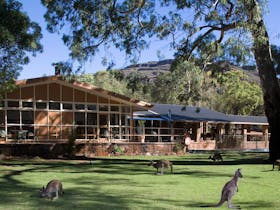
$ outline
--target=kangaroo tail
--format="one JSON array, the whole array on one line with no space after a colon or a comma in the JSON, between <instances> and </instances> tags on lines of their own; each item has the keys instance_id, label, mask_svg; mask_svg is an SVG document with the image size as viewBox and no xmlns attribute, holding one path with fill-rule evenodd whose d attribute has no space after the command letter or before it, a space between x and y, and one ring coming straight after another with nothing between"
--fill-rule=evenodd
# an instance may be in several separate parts
<instances>
[{"instance_id":1,"label":"kangaroo tail","mask_svg":"<svg viewBox=\"0 0 280 210\"><path fill-rule=\"evenodd\" d=\"M216 208L222 206L225 201L226 200L221 199L216 205L204 205L199 207L205 207L203 208L208 207Z\"/></svg>"}]
</instances>

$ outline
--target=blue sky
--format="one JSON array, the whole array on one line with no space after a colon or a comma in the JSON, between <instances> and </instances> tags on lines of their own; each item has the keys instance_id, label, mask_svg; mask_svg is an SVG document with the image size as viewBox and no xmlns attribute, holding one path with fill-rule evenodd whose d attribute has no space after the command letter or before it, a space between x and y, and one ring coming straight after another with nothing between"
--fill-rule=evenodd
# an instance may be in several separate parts
<instances>
[{"instance_id":1,"label":"blue sky","mask_svg":"<svg viewBox=\"0 0 280 210\"><path fill-rule=\"evenodd\" d=\"M30 63L24 67L19 79L23 79L53 75L55 70L51 64L55 62L67 60L69 51L64 45L59 34L52 34L47 31L43 16L45 12L45 8L41 5L40 0L19 0L23 5L23 11L27 12L32 21L39 23L42 29L43 37L42 42L44 49L43 53L39 54L35 57L31 57ZM280 7L280 0L268 0L268 5L269 13L265 16L265 20L271 43L280 46L280 13L279 15ZM173 57L173 52L169 48L168 42L164 41L156 41L151 44L149 49L142 52L139 62L158 61L157 51L161 51L161 55L163 55L165 60ZM92 62L88 62L83 69L86 73L94 73L97 71L106 69L101 63L101 58L103 55L102 51L94 57ZM115 60L116 64L115 68L122 68L130 64L125 59L125 55L117 50L112 50L109 55Z\"/></svg>"}]
</instances>

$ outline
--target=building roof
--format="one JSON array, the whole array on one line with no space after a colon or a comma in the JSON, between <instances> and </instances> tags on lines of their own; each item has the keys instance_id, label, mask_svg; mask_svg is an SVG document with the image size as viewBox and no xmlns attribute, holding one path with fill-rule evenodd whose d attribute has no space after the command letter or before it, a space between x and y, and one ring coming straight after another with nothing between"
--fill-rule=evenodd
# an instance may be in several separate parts
<instances>
[{"instance_id":1,"label":"building roof","mask_svg":"<svg viewBox=\"0 0 280 210\"><path fill-rule=\"evenodd\" d=\"M111 99L125 103L133 104L133 105L146 109L152 108L152 104L142 101L135 99L130 98L126 96L110 91L85 83L76 81L71 81L71 82L66 80L61 76L48 76L50 77L31 78L33 79L20 80L16 81L16 85L19 86L26 86L39 84L46 83L57 83L62 84L83 90L83 91L98 95L104 97L111 98Z\"/></svg>"},{"instance_id":2,"label":"building roof","mask_svg":"<svg viewBox=\"0 0 280 210\"><path fill-rule=\"evenodd\" d=\"M204 121L210 122L214 122L238 124L268 124L266 116L249 116L229 115L206 108L180 105L168 104L155 104L149 111L136 112L133 114L139 118L139 119L144 118L148 118L152 119L152 117L162 118L163 120L178 121L185 121L206 122Z\"/></svg>"},{"instance_id":3,"label":"building roof","mask_svg":"<svg viewBox=\"0 0 280 210\"><path fill-rule=\"evenodd\" d=\"M228 115L228 117L232 123L237 124L255 123L256 124L268 124L267 117L265 116L250 116L234 115Z\"/></svg>"}]
</instances>

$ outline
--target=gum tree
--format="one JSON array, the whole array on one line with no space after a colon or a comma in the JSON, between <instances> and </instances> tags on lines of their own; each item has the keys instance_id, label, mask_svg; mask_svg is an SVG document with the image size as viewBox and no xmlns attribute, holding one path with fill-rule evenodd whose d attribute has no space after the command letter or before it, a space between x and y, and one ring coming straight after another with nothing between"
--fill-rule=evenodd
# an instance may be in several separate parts
<instances>
[{"instance_id":1,"label":"gum tree","mask_svg":"<svg viewBox=\"0 0 280 210\"><path fill-rule=\"evenodd\" d=\"M42 52L42 47L39 41L42 37L41 33L41 29L37 23L30 21L29 17L21 11L22 4L17 1L13 0L0 0L0 67L0 92L1 96L4 92L11 90L13 87L14 81L18 76L23 66L29 62L29 56L34 55L38 52Z\"/></svg>"},{"instance_id":2,"label":"gum tree","mask_svg":"<svg viewBox=\"0 0 280 210\"><path fill-rule=\"evenodd\" d=\"M270 146L270 159L280 158L280 91L276 76L275 69L271 56L269 39L263 19L264 0L166 0L162 1L146 0L95 0L91 1L77 0L68 1L58 0L41 0L47 9L45 16L48 23L48 29L52 32L61 32L64 41L71 51L70 56L74 59L82 62L94 56L100 47L105 45L106 49L113 46L122 50L133 59L137 57L138 53L148 46L149 42L156 37L162 39L169 38L170 46L177 51L176 56L178 60L193 61L199 56L205 65L225 55L230 59L234 59L238 62L243 62L253 57L258 69L263 93L265 111L271 129Z\"/></svg>"}]
</instances>

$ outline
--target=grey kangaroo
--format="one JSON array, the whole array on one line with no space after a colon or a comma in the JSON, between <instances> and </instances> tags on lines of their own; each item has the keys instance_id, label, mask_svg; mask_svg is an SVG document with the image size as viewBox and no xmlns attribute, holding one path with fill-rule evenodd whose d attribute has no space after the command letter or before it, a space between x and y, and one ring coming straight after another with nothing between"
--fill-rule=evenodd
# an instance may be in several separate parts
<instances>
[{"instance_id":1,"label":"grey kangaroo","mask_svg":"<svg viewBox=\"0 0 280 210\"><path fill-rule=\"evenodd\" d=\"M63 194L63 190L61 181L57 180L51 180L47 185L45 189L44 185L41 190L40 188L40 193L41 197L45 197L52 200L55 198L55 199L59 197L57 196L62 196Z\"/></svg>"},{"instance_id":2,"label":"grey kangaroo","mask_svg":"<svg viewBox=\"0 0 280 210\"><path fill-rule=\"evenodd\" d=\"M222 161L223 161L223 158L221 154L220 153L216 153L212 156L214 157L210 156L207 158L210 159L214 161L219 161L217 160Z\"/></svg>"},{"instance_id":3,"label":"grey kangaroo","mask_svg":"<svg viewBox=\"0 0 280 210\"><path fill-rule=\"evenodd\" d=\"M276 164L278 167L279 172L280 170L280 159L278 159L274 161L273 164L273 169L271 170L274 170Z\"/></svg>"},{"instance_id":4,"label":"grey kangaroo","mask_svg":"<svg viewBox=\"0 0 280 210\"><path fill-rule=\"evenodd\" d=\"M233 178L225 184L222 190L220 202L219 200L218 204L210 206L200 206L203 207L220 207L224 204L223 203L227 201L227 206L228 208L237 209L242 209L237 205L235 205L231 204L231 200L236 191L237 193L238 191L238 187L237 185L238 179L243 177L243 175L241 173L241 169L237 169Z\"/></svg>"},{"instance_id":5,"label":"grey kangaroo","mask_svg":"<svg viewBox=\"0 0 280 210\"><path fill-rule=\"evenodd\" d=\"M152 159L148 165L148 166L152 166L157 169L157 175L159 172L159 167L161 171L161 175L163 175L163 172L164 168L169 168L169 166L172 174L173 172L173 166L172 162L171 162L167 160L163 160L153 161Z\"/></svg>"}]
</instances>

